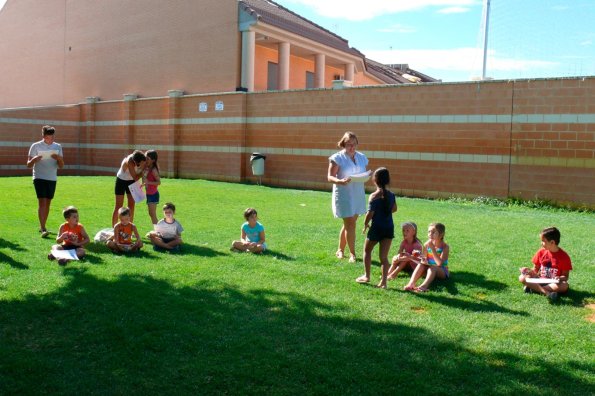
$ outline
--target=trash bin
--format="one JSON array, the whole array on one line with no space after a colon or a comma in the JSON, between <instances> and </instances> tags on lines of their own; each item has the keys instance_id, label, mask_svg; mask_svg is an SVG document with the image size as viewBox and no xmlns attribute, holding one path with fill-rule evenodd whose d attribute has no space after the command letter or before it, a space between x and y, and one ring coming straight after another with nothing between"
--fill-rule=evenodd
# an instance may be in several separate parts
<instances>
[{"instance_id":1,"label":"trash bin","mask_svg":"<svg viewBox=\"0 0 595 396\"><path fill-rule=\"evenodd\" d=\"M260 176L264 175L264 167L266 156L262 154L258 153L252 153L250 160L253 175L256 176Z\"/></svg>"}]
</instances>

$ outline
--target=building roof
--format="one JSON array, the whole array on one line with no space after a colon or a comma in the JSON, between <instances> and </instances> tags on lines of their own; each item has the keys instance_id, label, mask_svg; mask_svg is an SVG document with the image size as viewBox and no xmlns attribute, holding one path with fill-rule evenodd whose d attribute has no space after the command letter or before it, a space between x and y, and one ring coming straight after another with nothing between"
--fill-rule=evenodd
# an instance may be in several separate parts
<instances>
[{"instance_id":1,"label":"building roof","mask_svg":"<svg viewBox=\"0 0 595 396\"><path fill-rule=\"evenodd\" d=\"M367 58L357 49L350 47L347 40L286 8L270 0L238 0L239 5L247 12L262 22L309 39L316 42L362 58L366 67L366 71L386 84L398 84L440 81L409 68L407 64L397 65L385 65Z\"/></svg>"},{"instance_id":2,"label":"building roof","mask_svg":"<svg viewBox=\"0 0 595 396\"><path fill-rule=\"evenodd\" d=\"M264 23L271 25L314 41L356 56L363 57L362 53L355 49L350 47L347 40L284 7L270 0L239 0L238 3L248 12Z\"/></svg>"},{"instance_id":3,"label":"building roof","mask_svg":"<svg viewBox=\"0 0 595 396\"><path fill-rule=\"evenodd\" d=\"M409 64L392 64L386 65L366 58L365 61L367 71L384 82L388 84L422 83L423 82L437 82L441 81L409 68Z\"/></svg>"}]
</instances>

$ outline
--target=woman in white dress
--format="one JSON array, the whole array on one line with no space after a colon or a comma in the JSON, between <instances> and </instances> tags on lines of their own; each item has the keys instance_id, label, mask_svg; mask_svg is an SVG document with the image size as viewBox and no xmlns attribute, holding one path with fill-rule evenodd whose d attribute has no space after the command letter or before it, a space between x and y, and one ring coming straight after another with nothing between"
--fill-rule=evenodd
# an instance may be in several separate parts
<instances>
[{"instance_id":1,"label":"woman in white dress","mask_svg":"<svg viewBox=\"0 0 595 396\"><path fill-rule=\"evenodd\" d=\"M339 236L339 246L335 256L343 259L346 244L350 251L349 262L356 262L355 246L356 224L359 215L365 214L367 209L365 195L364 183L352 181L350 176L364 172L368 164L368 158L363 154L356 151L358 140L354 133L347 131L337 144L342 150L329 157L328 181L333 183L333 192L332 207L335 218L342 218L343 224Z\"/></svg>"},{"instance_id":2,"label":"woman in white dress","mask_svg":"<svg viewBox=\"0 0 595 396\"><path fill-rule=\"evenodd\" d=\"M123 205L124 195L127 195L128 208L130 209L130 221L133 222L134 215L135 203L129 188L130 185L139 179L141 179L145 168L146 160L145 154L138 150L135 150L134 152L123 159L119 169L118 169L115 187L115 204L112 216L112 227L118 222L118 211Z\"/></svg>"}]
</instances>

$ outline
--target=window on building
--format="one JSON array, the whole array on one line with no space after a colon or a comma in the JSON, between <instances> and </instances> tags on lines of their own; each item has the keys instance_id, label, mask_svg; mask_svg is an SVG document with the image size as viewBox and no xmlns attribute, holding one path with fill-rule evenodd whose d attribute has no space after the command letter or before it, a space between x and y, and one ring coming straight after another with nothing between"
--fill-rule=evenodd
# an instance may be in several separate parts
<instances>
[{"instance_id":1,"label":"window on building","mask_svg":"<svg viewBox=\"0 0 595 396\"><path fill-rule=\"evenodd\" d=\"M314 72L306 71L306 89L312 89L315 87L314 84L314 80L315 74Z\"/></svg>"},{"instance_id":2,"label":"window on building","mask_svg":"<svg viewBox=\"0 0 595 396\"><path fill-rule=\"evenodd\" d=\"M279 89L278 84L278 75L279 71L278 64L273 62L268 62L267 81L267 90L277 90Z\"/></svg>"}]
</instances>

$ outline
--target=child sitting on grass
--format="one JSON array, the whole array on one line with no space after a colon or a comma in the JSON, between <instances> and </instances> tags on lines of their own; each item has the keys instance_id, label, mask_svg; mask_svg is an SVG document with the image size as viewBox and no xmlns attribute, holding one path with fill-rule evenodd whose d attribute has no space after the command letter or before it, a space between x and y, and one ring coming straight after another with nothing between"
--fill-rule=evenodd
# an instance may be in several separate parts
<instances>
[{"instance_id":1,"label":"child sitting on grass","mask_svg":"<svg viewBox=\"0 0 595 396\"><path fill-rule=\"evenodd\" d=\"M395 255L392 259L392 264L389 270L388 278L389 280L396 279L400 271L404 270L407 272L412 273L416 268L421 257L422 248L422 244L417 235L417 227L415 223L411 222L406 222L401 225L403 237L403 240L400 245L398 255Z\"/></svg>"},{"instance_id":2,"label":"child sitting on grass","mask_svg":"<svg viewBox=\"0 0 595 396\"><path fill-rule=\"evenodd\" d=\"M265 240L265 233L263 225L257 221L258 219L257 211L253 208L247 208L244 213L244 217L246 221L241 227L241 239L233 241L230 251L241 252L263 253L267 247Z\"/></svg>"},{"instance_id":3,"label":"child sitting on grass","mask_svg":"<svg viewBox=\"0 0 595 396\"><path fill-rule=\"evenodd\" d=\"M445 231L445 225L441 223L431 223L428 228L428 239L423 246L422 255L419 265L415 268L408 284L404 286L404 290L418 292L427 292L431 284L436 277L440 279L449 279L448 265L449 245L444 241ZM419 287L415 287L416 283L424 274L427 274L425 279Z\"/></svg>"},{"instance_id":4,"label":"child sitting on grass","mask_svg":"<svg viewBox=\"0 0 595 396\"><path fill-rule=\"evenodd\" d=\"M130 222L130 209L126 207L121 207L118 211L119 222L114 227L114 234L113 239L107 241L107 245L114 253L129 252L137 252L143 245L136 227L133 223ZM133 243L133 236L135 241Z\"/></svg>"},{"instance_id":5,"label":"child sitting on grass","mask_svg":"<svg viewBox=\"0 0 595 396\"><path fill-rule=\"evenodd\" d=\"M169 251L179 251L182 243L181 234L184 230L182 226L174 217L176 208L173 203L167 202L162 208L164 217L155 226L155 230L148 233L148 236L154 246L155 250L163 249Z\"/></svg>"},{"instance_id":6,"label":"child sitting on grass","mask_svg":"<svg viewBox=\"0 0 595 396\"><path fill-rule=\"evenodd\" d=\"M547 296L550 302L556 301L559 293L565 293L568 289L569 272L572 268L571 260L568 254L562 249L559 246L561 235L560 231L555 227L550 227L543 229L540 235L542 247L536 252L532 260L534 266L533 269L526 267L520 268L521 273L519 280L524 286L524 291L527 293L536 292Z\"/></svg>"},{"instance_id":7,"label":"child sitting on grass","mask_svg":"<svg viewBox=\"0 0 595 396\"><path fill-rule=\"evenodd\" d=\"M51 250L75 250L78 258L80 259L84 257L86 253L84 247L90 240L88 235L83 225L79 223L79 218L78 209L72 205L63 210L63 215L66 221L60 226L56 240L58 244L53 246ZM68 259L61 258L57 261L61 266L66 265ZM53 260L55 259L54 254L48 254L48 259Z\"/></svg>"}]
</instances>

